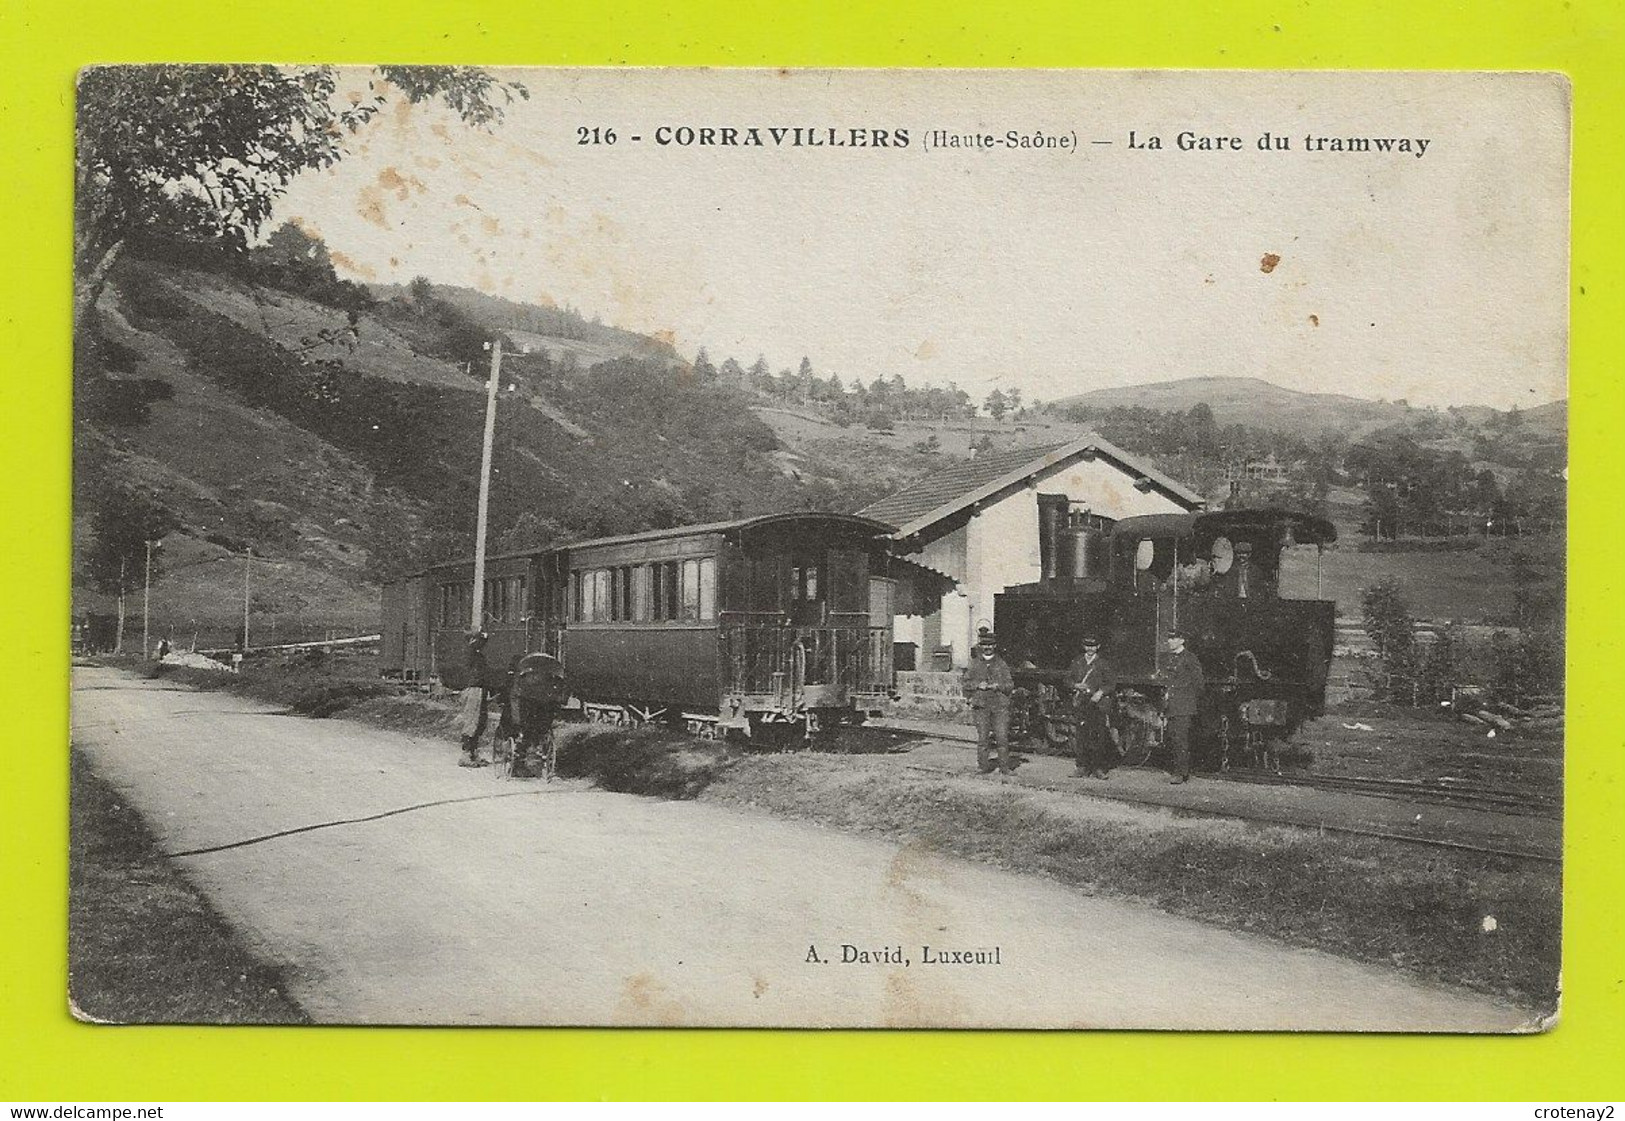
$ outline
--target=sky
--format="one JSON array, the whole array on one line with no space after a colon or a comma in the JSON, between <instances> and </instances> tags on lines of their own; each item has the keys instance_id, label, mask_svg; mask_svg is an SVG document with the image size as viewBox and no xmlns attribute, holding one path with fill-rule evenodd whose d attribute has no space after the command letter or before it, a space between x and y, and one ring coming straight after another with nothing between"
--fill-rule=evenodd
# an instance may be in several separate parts
<instances>
[{"instance_id":1,"label":"sky","mask_svg":"<svg viewBox=\"0 0 1625 1121\"><path fill-rule=\"evenodd\" d=\"M1199 376L1258 377L1292 389L1438 405L1532 406L1566 396L1568 85L1553 75L882 71L504 71L530 91L490 133L467 127L444 108L392 102L334 167L297 178L268 228L292 218L327 241L341 276L389 284L422 275L527 302L569 305L621 327L670 337L681 352L793 368L805 354L821 375L959 384L978 398L998 385L1046 401L1095 388ZM888 147L774 146L767 128L887 130ZM946 149L930 142L937 133L1069 136L1075 148ZM658 128L760 128L764 147L656 144ZM1408 138L1412 152L1305 151L1308 136ZM1179 150L1178 133L1236 138L1241 150ZM591 128L616 130L616 144L578 142ZM1288 151L1258 149L1263 132L1291 139Z\"/></svg>"}]
</instances>

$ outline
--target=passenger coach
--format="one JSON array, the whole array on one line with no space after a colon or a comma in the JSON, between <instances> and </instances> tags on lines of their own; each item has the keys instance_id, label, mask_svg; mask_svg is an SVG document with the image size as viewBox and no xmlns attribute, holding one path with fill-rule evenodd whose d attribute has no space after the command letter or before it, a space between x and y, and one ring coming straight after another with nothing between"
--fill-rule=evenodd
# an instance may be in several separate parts
<instances>
[{"instance_id":1,"label":"passenger coach","mask_svg":"<svg viewBox=\"0 0 1625 1121\"><path fill-rule=\"evenodd\" d=\"M763 724L799 724L809 733L825 724L857 721L891 684L891 564L882 523L852 515L798 512L604 538L537 552L496 556L487 560L484 603L487 662L493 675L504 675L515 659L535 650L559 657L588 718L608 722L681 721L702 734L723 728L747 732ZM467 684L464 654L473 585L473 562L440 565L392 584L384 589L384 672L459 688Z\"/></svg>"}]
</instances>

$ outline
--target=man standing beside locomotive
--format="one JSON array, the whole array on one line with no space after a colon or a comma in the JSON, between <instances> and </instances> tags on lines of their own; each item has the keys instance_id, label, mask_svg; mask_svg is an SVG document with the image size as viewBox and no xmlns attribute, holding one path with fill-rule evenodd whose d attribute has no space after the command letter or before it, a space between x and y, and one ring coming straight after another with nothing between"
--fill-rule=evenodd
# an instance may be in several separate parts
<instances>
[{"instance_id":1,"label":"man standing beside locomotive","mask_svg":"<svg viewBox=\"0 0 1625 1121\"><path fill-rule=\"evenodd\" d=\"M1165 744L1169 757L1170 782L1176 784L1187 782L1190 776L1191 764L1191 744L1200 703L1206 682L1200 662L1195 653L1186 649L1185 636L1177 630L1167 634L1168 654L1156 676L1165 685L1165 707L1166 723Z\"/></svg>"},{"instance_id":2,"label":"man standing beside locomotive","mask_svg":"<svg viewBox=\"0 0 1625 1121\"><path fill-rule=\"evenodd\" d=\"M1072 739L1077 775L1107 780L1113 756L1110 727L1116 679L1110 663L1101 655L1099 638L1091 635L1084 638L1082 652L1068 667L1064 683L1072 690L1073 726Z\"/></svg>"},{"instance_id":3,"label":"man standing beside locomotive","mask_svg":"<svg viewBox=\"0 0 1625 1121\"><path fill-rule=\"evenodd\" d=\"M1014 689L1013 676L1006 662L998 655L994 633L984 625L979 631L977 646L964 675L963 688L970 705L978 736L978 769L983 774L993 771L992 748L997 745L999 770L1005 774L1014 774L1009 745L1009 720L1011 696Z\"/></svg>"}]
</instances>

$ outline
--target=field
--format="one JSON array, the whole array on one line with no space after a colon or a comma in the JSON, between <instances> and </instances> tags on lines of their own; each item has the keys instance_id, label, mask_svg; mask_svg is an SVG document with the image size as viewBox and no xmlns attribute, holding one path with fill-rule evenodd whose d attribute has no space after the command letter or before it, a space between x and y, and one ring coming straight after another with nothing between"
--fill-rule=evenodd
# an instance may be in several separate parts
<instances>
[{"instance_id":1,"label":"field","mask_svg":"<svg viewBox=\"0 0 1625 1121\"><path fill-rule=\"evenodd\" d=\"M1405 552L1371 553L1356 550L1357 539L1343 538L1338 545L1318 557L1310 546L1286 551L1281 568L1281 593L1289 598L1336 600L1339 618L1359 618L1361 611L1361 590L1389 577L1400 581L1413 615L1419 619L1491 624L1505 619L1512 610L1513 586L1509 571L1489 558L1489 550L1454 552Z\"/></svg>"}]
</instances>

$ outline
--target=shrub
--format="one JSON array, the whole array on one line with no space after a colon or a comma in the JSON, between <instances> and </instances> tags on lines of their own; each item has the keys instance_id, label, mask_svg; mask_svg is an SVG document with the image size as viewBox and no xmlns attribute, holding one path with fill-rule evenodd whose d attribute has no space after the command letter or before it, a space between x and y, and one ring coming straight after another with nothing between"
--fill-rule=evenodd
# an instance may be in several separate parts
<instances>
[{"instance_id":1,"label":"shrub","mask_svg":"<svg viewBox=\"0 0 1625 1121\"><path fill-rule=\"evenodd\" d=\"M1379 695L1392 700L1400 691L1396 683L1400 681L1409 682L1416 671L1416 654L1413 628L1414 622L1398 581L1390 577L1361 591L1361 601L1364 629L1376 646L1382 669Z\"/></svg>"},{"instance_id":2,"label":"shrub","mask_svg":"<svg viewBox=\"0 0 1625 1121\"><path fill-rule=\"evenodd\" d=\"M395 687L383 681L338 680L318 683L301 690L292 698L289 708L295 713L315 718L329 717L361 701L396 692Z\"/></svg>"},{"instance_id":3,"label":"shrub","mask_svg":"<svg viewBox=\"0 0 1625 1121\"><path fill-rule=\"evenodd\" d=\"M605 790L682 800L695 798L728 764L727 750L722 744L701 742L672 729L657 726L628 729L594 729L575 736L559 736L557 770L559 776L590 778Z\"/></svg>"}]
</instances>

